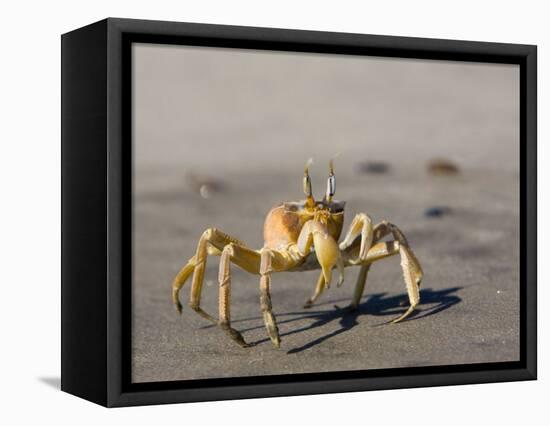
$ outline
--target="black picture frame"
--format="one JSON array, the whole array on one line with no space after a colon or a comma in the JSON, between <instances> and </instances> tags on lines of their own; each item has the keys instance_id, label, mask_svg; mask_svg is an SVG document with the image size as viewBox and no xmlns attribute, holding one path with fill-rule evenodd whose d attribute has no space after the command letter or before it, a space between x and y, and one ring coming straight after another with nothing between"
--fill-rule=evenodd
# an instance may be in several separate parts
<instances>
[{"instance_id":1,"label":"black picture frame","mask_svg":"<svg viewBox=\"0 0 550 426\"><path fill-rule=\"evenodd\" d=\"M536 188L537 114L537 46L526 45L337 33L109 18L63 35L62 44L62 390L105 406L122 406L341 392L525 380L536 380L537 204ZM261 49L288 51L518 64L520 68L520 309L520 361L511 362L270 376L147 383L130 383L131 255L132 182L131 145L131 66L130 47L133 42Z\"/></svg>"}]
</instances>

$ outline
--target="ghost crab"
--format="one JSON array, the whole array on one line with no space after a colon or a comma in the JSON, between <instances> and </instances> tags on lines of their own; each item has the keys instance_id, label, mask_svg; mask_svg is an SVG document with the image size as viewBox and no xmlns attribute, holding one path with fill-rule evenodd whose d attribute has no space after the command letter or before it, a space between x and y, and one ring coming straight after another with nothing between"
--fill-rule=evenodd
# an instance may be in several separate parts
<instances>
[{"instance_id":1,"label":"ghost crab","mask_svg":"<svg viewBox=\"0 0 550 426\"><path fill-rule=\"evenodd\" d=\"M335 192L335 176L331 160L326 193L322 201L316 201L313 196L308 162L304 168L303 187L306 199L302 201L281 203L270 210L264 223L264 246L259 250L248 248L245 244L215 228L206 229L199 240L195 254L179 272L172 283L172 300L181 315L182 306L179 300L179 291L193 272L189 305L193 310L225 331L233 341L244 347L249 346L238 331L231 327L230 309L231 289L231 263L248 272L260 276L260 302L267 333L275 346L280 348L280 338L276 320L273 314L270 294L272 273L284 271L301 271L321 269L314 293L305 303L304 308L310 308L325 289L329 287L332 280L332 271L335 267L339 272L338 287L342 284L344 277L344 268L350 266L360 266L354 294L348 309L356 309L363 294L368 272L373 262L399 253L410 305L404 313L391 322L396 323L402 321L412 313L420 300L419 287L423 274L421 267L401 230L393 224L383 220L374 226L368 214L360 213L355 216L343 240L338 244L343 225L345 203L333 199ZM219 321L204 311L200 304L206 263L208 255L220 256L218 281L219 285ZM390 235L394 240L381 242L383 238Z\"/></svg>"}]
</instances>

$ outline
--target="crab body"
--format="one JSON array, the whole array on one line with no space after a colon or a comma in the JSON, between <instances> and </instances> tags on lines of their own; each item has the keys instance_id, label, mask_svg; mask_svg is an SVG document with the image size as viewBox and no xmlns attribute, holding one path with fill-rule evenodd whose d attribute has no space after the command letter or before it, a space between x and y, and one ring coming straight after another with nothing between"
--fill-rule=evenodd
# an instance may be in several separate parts
<instances>
[{"instance_id":1,"label":"crab body","mask_svg":"<svg viewBox=\"0 0 550 426\"><path fill-rule=\"evenodd\" d=\"M264 224L264 247L275 249L281 246L287 245L291 243L297 243L300 233L305 223L314 219L314 215L311 210L306 208L306 200L298 202L284 202L272 208L267 215ZM344 207L345 203L340 202L327 206L320 202L315 206L317 211L327 209L330 213L326 224L328 233L334 240L338 241L342 232L344 219Z\"/></svg>"},{"instance_id":2,"label":"crab body","mask_svg":"<svg viewBox=\"0 0 550 426\"><path fill-rule=\"evenodd\" d=\"M297 260L295 265L286 265L284 270L291 271L302 271L323 268L329 273L339 257L338 240L342 231L344 216L344 203L332 203L328 205L321 202L315 204L313 208L307 208L307 200L296 202L285 202L276 206L267 214L264 226L264 248L267 249L283 251L288 250L292 254L292 248L296 249L300 247L300 236L304 230L304 226L310 228L312 232L312 244L310 249L302 248L302 252L297 254ZM318 248L317 257L314 252L314 247Z\"/></svg>"},{"instance_id":3,"label":"crab body","mask_svg":"<svg viewBox=\"0 0 550 426\"><path fill-rule=\"evenodd\" d=\"M421 267L401 230L385 220L375 225L367 214L360 213L355 216L343 240L338 244L343 229L345 203L333 200L335 189L335 177L331 161L326 193L322 201L314 201L307 163L304 171L303 186L306 200L281 203L270 210L266 217L264 225L264 246L258 250L248 248L245 244L215 228L208 228L199 239L196 253L179 272L172 284L172 298L177 309L181 314L182 306L179 300L179 292L188 278L193 275L189 305L200 315L221 327L235 342L244 347L248 346L241 334L231 326L230 311L231 287L231 263L250 273L260 275L260 303L267 331L274 345L280 347L280 338L271 303L271 273L287 271L321 270L314 293L305 303L304 308L310 307L331 283L333 268L339 272L338 287L344 282L344 267L359 266L360 270L350 309L356 309L363 294L368 271L373 262L397 254L401 255L401 264L410 302L408 310L392 322L400 322L412 313L420 300L419 287L423 274ZM219 319L216 319L201 308L200 304L206 260L209 255L220 255L219 276ZM380 241L387 236L394 237L391 241Z\"/></svg>"}]
</instances>

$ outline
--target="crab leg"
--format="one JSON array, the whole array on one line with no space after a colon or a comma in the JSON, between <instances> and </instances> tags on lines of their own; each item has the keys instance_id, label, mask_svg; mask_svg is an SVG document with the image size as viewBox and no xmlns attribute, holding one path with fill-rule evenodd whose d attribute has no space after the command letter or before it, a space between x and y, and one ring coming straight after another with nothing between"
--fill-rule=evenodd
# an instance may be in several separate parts
<instances>
[{"instance_id":1,"label":"crab leg","mask_svg":"<svg viewBox=\"0 0 550 426\"><path fill-rule=\"evenodd\" d=\"M399 243L399 250L401 257L401 264L409 298L410 306L401 316L393 320L392 323L397 323L405 319L414 311L420 300L419 287L423 276L423 272L421 266L409 245L407 239L399 228L395 225L386 221L384 221L379 224L377 231L379 235L378 238L382 238L390 233Z\"/></svg>"},{"instance_id":2,"label":"crab leg","mask_svg":"<svg viewBox=\"0 0 550 426\"><path fill-rule=\"evenodd\" d=\"M182 305L179 299L179 293L181 289L190 275L194 270L196 265L195 256L193 256L187 263L178 273L173 281L172 286L172 301L178 312L180 315L182 312Z\"/></svg>"},{"instance_id":3,"label":"crab leg","mask_svg":"<svg viewBox=\"0 0 550 426\"><path fill-rule=\"evenodd\" d=\"M410 303L410 305L406 312L391 322L394 323L398 323L406 318L414 311L420 300L419 288L422 277L422 271L415 258L411 256L412 252L402 245L400 245L401 263Z\"/></svg>"},{"instance_id":4,"label":"crab leg","mask_svg":"<svg viewBox=\"0 0 550 426\"><path fill-rule=\"evenodd\" d=\"M272 312L272 307L270 291L271 283L271 273L273 272L272 263L274 254L268 248L261 251L260 276L261 274L260 283L260 303L265 325L269 336L273 344L278 348L280 347L280 338L278 328L275 317Z\"/></svg>"},{"instance_id":5,"label":"crab leg","mask_svg":"<svg viewBox=\"0 0 550 426\"><path fill-rule=\"evenodd\" d=\"M200 307L201 296L204 278L204 273L206 265L207 251L207 246L208 240L212 238L212 230L209 229L203 233L199 241L195 257L195 264L192 282L189 306L200 315L211 322L216 323L216 320L209 314Z\"/></svg>"},{"instance_id":6,"label":"crab leg","mask_svg":"<svg viewBox=\"0 0 550 426\"><path fill-rule=\"evenodd\" d=\"M399 253L399 242L395 241L387 242L374 244L367 253L365 263L361 265L352 301L350 305L350 309L357 309L364 291L365 286L368 273L373 262Z\"/></svg>"},{"instance_id":7,"label":"crab leg","mask_svg":"<svg viewBox=\"0 0 550 426\"><path fill-rule=\"evenodd\" d=\"M407 262L414 271L414 275L416 275L415 280L418 280L418 285L419 285L423 275L422 269L415 255L410 247L406 238L400 229L395 225L386 221L384 221L377 225L376 234L377 241L390 233L391 233L395 240L399 241L402 252L406 258Z\"/></svg>"},{"instance_id":8,"label":"crab leg","mask_svg":"<svg viewBox=\"0 0 550 426\"><path fill-rule=\"evenodd\" d=\"M260 255L256 252L245 247L234 243L230 243L223 248L220 260L218 280L219 280L219 326L238 344L243 347L247 347L248 345L240 333L231 327L230 307L231 299L231 262L236 264L247 270L257 273L260 260Z\"/></svg>"},{"instance_id":9,"label":"crab leg","mask_svg":"<svg viewBox=\"0 0 550 426\"><path fill-rule=\"evenodd\" d=\"M310 308L315 302L323 292L325 288L325 281L323 273L321 273L318 279L315 290L314 294L306 301L303 307L304 308Z\"/></svg>"},{"instance_id":10,"label":"crab leg","mask_svg":"<svg viewBox=\"0 0 550 426\"><path fill-rule=\"evenodd\" d=\"M409 246L406 238L400 229L396 226L384 220L373 228L373 239L376 242L390 234L395 238L395 241L376 244L368 251L365 259L348 260L349 264L363 263L362 264L353 298L350 306L352 309L357 307L364 291L365 283L371 263L381 259L395 254L400 253L401 257L401 265L407 289L410 305L406 312L399 317L393 320L392 323L396 323L406 319L414 310L420 301L419 287L423 274L421 267L413 252ZM348 249L348 258L354 258L357 249L350 245L352 250Z\"/></svg>"},{"instance_id":11,"label":"crab leg","mask_svg":"<svg viewBox=\"0 0 550 426\"><path fill-rule=\"evenodd\" d=\"M364 264L366 265L361 265L356 284L352 300L350 304L349 309L353 310L357 309L364 291L365 286L368 273L372 264Z\"/></svg>"},{"instance_id":12,"label":"crab leg","mask_svg":"<svg viewBox=\"0 0 550 426\"><path fill-rule=\"evenodd\" d=\"M242 244L238 240L214 228L208 228L202 235L198 243L196 253L178 273L172 284L172 299L175 306L180 314L182 307L179 301L179 292L193 271L190 301L189 306L202 316L212 322L217 323L215 319L201 308L200 304L207 254L219 254L227 244L232 243Z\"/></svg>"}]
</instances>

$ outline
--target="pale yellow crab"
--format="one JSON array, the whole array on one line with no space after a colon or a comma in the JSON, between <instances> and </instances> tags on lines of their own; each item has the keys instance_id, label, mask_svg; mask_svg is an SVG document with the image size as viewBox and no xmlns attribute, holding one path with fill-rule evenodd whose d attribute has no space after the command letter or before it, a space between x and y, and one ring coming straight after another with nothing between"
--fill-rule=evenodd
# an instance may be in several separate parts
<instances>
[{"instance_id":1,"label":"pale yellow crab","mask_svg":"<svg viewBox=\"0 0 550 426\"><path fill-rule=\"evenodd\" d=\"M326 193L322 201L314 201L308 169L311 162L307 163L304 171L303 184L306 199L302 201L281 203L270 210L264 223L264 246L259 250L248 248L241 242L215 228L209 228L201 236L195 254L179 272L172 283L172 300L180 314L182 309L179 299L179 292L188 278L193 273L189 306L202 316L222 328L235 342L244 347L248 346L240 333L231 327L230 312L231 286L231 263L236 265L248 272L260 276L260 304L269 337L276 347L280 347L280 338L275 317L272 312L270 292L272 273L284 271L301 271L322 269L314 293L305 303L305 308L310 307L331 283L333 268L339 271L338 287L343 283L345 266L360 266L356 287L349 309L357 308L363 293L369 268L373 262L399 253L410 304L409 308L392 323L400 322L412 313L420 300L419 287L423 274L421 267L403 233L393 224L386 221L373 225L370 217L362 212L355 216L344 239L338 244L343 225L345 203L333 200L335 192L335 177L331 160ZM207 255L220 255L219 272L219 321L204 311L200 305ZM394 240L381 242L386 235L391 235Z\"/></svg>"}]
</instances>

